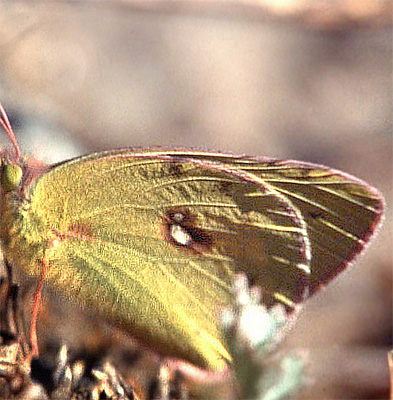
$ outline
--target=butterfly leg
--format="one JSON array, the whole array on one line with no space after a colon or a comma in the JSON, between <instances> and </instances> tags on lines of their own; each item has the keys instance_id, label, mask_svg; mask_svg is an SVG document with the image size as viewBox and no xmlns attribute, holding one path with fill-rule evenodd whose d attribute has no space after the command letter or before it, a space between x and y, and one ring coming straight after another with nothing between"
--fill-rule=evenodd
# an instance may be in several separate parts
<instances>
[{"instance_id":1,"label":"butterfly leg","mask_svg":"<svg viewBox=\"0 0 393 400\"><path fill-rule=\"evenodd\" d=\"M37 321L41 303L41 296L45 275L48 268L49 264L47 260L43 259L42 262L42 266L40 274L34 296L33 306L31 315L30 332L30 341L32 349L31 350L31 358L38 357L39 353L38 345L37 332Z\"/></svg>"},{"instance_id":2,"label":"butterfly leg","mask_svg":"<svg viewBox=\"0 0 393 400\"><path fill-rule=\"evenodd\" d=\"M39 356L38 342L37 335L37 324L38 316L40 309L42 293L42 290L46 273L49 267L48 253L54 249L59 242L59 239L56 237L51 240L49 247L46 250L42 259L41 260L42 265L36 289L34 295L33 307L32 309L30 327L30 341L32 349L31 350L31 357L34 358Z\"/></svg>"}]
</instances>

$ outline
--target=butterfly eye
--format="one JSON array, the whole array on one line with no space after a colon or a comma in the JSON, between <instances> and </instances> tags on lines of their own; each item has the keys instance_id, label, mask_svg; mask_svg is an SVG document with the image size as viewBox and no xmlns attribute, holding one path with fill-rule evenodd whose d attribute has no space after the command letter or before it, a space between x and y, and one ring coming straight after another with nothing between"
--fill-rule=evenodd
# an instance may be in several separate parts
<instances>
[{"instance_id":1,"label":"butterfly eye","mask_svg":"<svg viewBox=\"0 0 393 400\"><path fill-rule=\"evenodd\" d=\"M23 170L19 165L13 164L3 165L1 171L0 182L2 189L6 192L14 190L20 183L22 179L23 174Z\"/></svg>"}]
</instances>

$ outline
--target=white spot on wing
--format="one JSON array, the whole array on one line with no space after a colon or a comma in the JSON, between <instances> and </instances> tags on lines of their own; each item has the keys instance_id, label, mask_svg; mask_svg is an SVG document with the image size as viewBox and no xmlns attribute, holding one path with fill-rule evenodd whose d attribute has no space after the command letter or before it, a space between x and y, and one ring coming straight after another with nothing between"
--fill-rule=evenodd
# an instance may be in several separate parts
<instances>
[{"instance_id":1,"label":"white spot on wing","mask_svg":"<svg viewBox=\"0 0 393 400\"><path fill-rule=\"evenodd\" d=\"M179 225L175 224L172 224L170 228L170 234L174 241L178 243L180 245L187 246L191 243L192 239L190 235Z\"/></svg>"}]
</instances>

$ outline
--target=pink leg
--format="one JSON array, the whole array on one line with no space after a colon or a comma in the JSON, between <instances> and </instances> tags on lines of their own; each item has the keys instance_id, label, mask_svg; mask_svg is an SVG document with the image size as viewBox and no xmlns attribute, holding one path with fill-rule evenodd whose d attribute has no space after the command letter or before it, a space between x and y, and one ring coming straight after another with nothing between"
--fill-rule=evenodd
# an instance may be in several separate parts
<instances>
[{"instance_id":1,"label":"pink leg","mask_svg":"<svg viewBox=\"0 0 393 400\"><path fill-rule=\"evenodd\" d=\"M34 295L34 299L31 317L30 332L30 342L32 347L31 354L31 358L38 357L39 353L38 345L37 332L37 325L38 315L40 310L41 300L41 296L45 275L46 272L49 265L47 260L42 260L42 267L36 289Z\"/></svg>"}]
</instances>

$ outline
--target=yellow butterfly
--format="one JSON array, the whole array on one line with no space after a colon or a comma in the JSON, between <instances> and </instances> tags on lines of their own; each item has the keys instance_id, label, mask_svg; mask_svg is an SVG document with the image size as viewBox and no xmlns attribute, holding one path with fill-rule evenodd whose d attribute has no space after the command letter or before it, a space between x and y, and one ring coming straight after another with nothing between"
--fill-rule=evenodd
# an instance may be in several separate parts
<instances>
[{"instance_id":1,"label":"yellow butterfly","mask_svg":"<svg viewBox=\"0 0 393 400\"><path fill-rule=\"evenodd\" d=\"M1 106L1 123L13 143L14 151L3 151L1 158L1 231L2 249L6 262L24 276L39 278L32 320L32 350L38 352L35 328L41 287L44 283L167 356L181 359L208 370L222 370L231 360L220 330L219 317L224 307L231 303L231 287L235 273L245 272L251 282L263 288L263 301L269 306L280 302L290 312L344 269L367 244L380 223L383 212L383 198L379 192L364 182L345 173L315 164L177 149L125 149L96 153L48 166L22 156L7 116Z\"/></svg>"}]
</instances>

